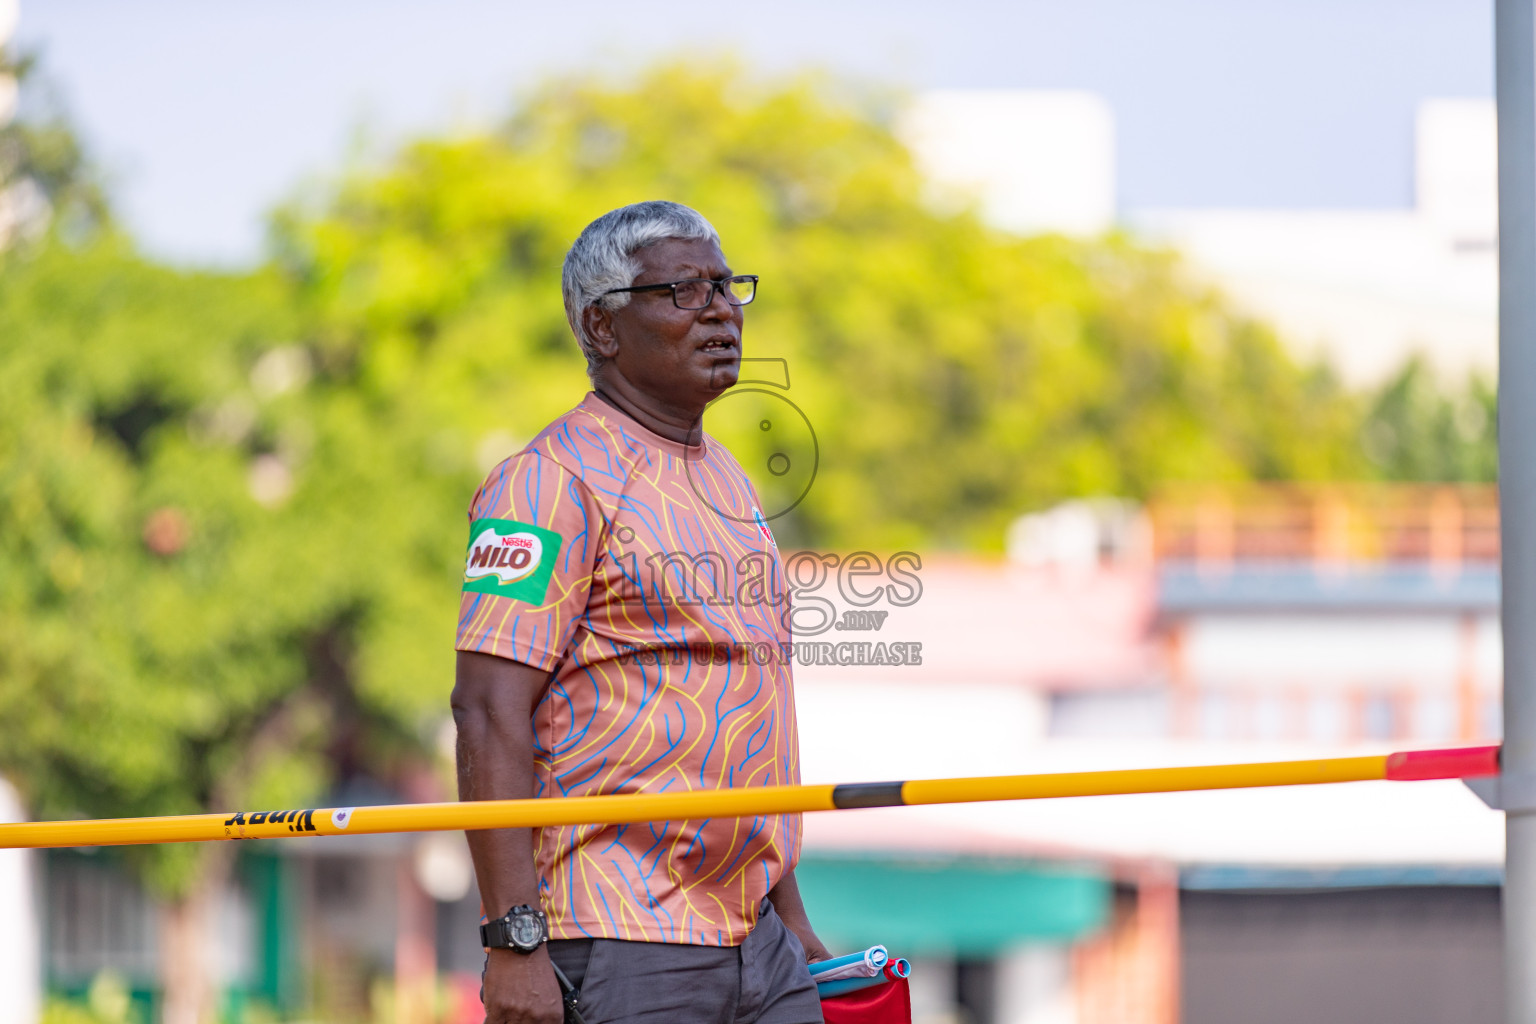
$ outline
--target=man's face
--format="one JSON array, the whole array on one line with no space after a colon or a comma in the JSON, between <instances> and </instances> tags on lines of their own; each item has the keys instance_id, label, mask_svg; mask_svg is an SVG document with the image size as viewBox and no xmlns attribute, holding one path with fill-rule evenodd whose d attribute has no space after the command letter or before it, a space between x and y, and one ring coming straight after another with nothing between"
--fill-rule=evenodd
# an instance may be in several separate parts
<instances>
[{"instance_id":1,"label":"man's face","mask_svg":"<svg viewBox=\"0 0 1536 1024\"><path fill-rule=\"evenodd\" d=\"M717 289L709 306L696 310L683 310L675 306L670 288L655 291L631 293L629 304L611 314L611 334L617 350L608 357L627 381L658 400L685 408L702 407L737 382L742 346L743 308L730 305ZM642 269L632 284L638 286L696 278L718 279L733 274L718 246L712 241L666 239L636 253Z\"/></svg>"}]
</instances>

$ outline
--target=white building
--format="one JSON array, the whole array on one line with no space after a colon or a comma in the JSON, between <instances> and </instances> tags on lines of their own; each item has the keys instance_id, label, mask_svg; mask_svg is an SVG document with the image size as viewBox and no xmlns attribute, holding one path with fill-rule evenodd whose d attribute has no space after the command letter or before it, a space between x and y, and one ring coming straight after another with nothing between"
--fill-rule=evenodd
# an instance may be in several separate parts
<instances>
[{"instance_id":1,"label":"white building","mask_svg":"<svg viewBox=\"0 0 1536 1024\"><path fill-rule=\"evenodd\" d=\"M1020 524L1011 533L1012 562L923 564L920 600L890 609L878 631L830 638L922 643L922 664L893 667L801 666L796 675L804 776L809 783L1015 774L1345 756L1497 739L1501 674L1496 623L1498 527L1491 489L1256 489L1239 498L1210 493L1171 494L1138 516L1122 502L1075 503ZM1462 1020L1497 1019L1478 993L1495 990L1503 822L1458 781L1343 785L882 809L808 816L802 886L813 912L820 907L839 857L878 872L895 863L887 888L898 891L918 864L967 876L983 861L996 871L1079 872L1113 893L1092 926L1053 935L1047 925L1068 915L1080 890L1040 887L1014 927L967 948L963 931L925 949L913 979L923 1021L938 1024L958 1000L974 1017L999 1024L1200 1023L1231 1019L1242 987L1256 994L1242 1020L1326 1019L1438 1021L1429 994L1454 991L1473 1005ZM1440 956L1439 927L1459 929L1467 948ZM1386 1014L1381 993L1417 993L1418 1004ZM1329 959L1301 963L1314 942L1338 947ZM1379 986L1351 988L1354 972L1379 977ZM1379 943L1363 931L1387 923L1392 939Z\"/></svg>"},{"instance_id":2,"label":"white building","mask_svg":"<svg viewBox=\"0 0 1536 1024\"><path fill-rule=\"evenodd\" d=\"M1093 93L1078 91L998 90L938 90L917 97L897 127L932 186L932 199L942 206L977 202L986 218L1001 227L1023 233L1050 231L1091 235L1112 227L1116 212L1114 122L1108 103Z\"/></svg>"},{"instance_id":3,"label":"white building","mask_svg":"<svg viewBox=\"0 0 1536 1024\"><path fill-rule=\"evenodd\" d=\"M1415 206L1402 209L1122 209L1114 195L1114 122L1109 106L1093 94L1026 91L950 90L921 96L906 121L905 136L940 197L973 196L992 223L1009 230L1094 234L1119 222L1148 240L1178 249L1199 277L1218 286L1241 306L1278 328L1283 339L1303 356L1326 355L1352 384L1378 383L1416 351L1447 376L1492 371L1497 357L1496 142L1492 100L1434 99L1422 104L1416 120Z\"/></svg>"}]
</instances>

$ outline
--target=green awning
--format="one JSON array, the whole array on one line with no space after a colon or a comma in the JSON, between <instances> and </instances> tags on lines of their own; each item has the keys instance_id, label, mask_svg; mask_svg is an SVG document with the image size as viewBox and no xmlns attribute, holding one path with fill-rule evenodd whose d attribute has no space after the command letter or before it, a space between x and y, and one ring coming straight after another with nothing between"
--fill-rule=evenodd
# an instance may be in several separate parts
<instances>
[{"instance_id":1,"label":"green awning","mask_svg":"<svg viewBox=\"0 0 1536 1024\"><path fill-rule=\"evenodd\" d=\"M889 855L832 856L822 853L802 857L795 874L811 921L823 941L838 952L882 943L901 956L936 954L982 955L1029 942L1069 942L1100 927L1108 916L1112 893L1109 879L1089 869L1016 860L969 857L900 857Z\"/></svg>"}]
</instances>

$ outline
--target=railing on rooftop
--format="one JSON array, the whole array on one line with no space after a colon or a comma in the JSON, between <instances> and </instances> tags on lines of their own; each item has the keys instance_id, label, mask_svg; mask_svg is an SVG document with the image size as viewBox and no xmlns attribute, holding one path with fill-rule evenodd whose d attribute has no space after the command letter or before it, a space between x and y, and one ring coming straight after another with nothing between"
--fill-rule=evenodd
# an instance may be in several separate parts
<instances>
[{"instance_id":1,"label":"railing on rooftop","mask_svg":"<svg viewBox=\"0 0 1536 1024\"><path fill-rule=\"evenodd\" d=\"M1331 564L1373 562L1429 564L1445 568L1497 566L1499 558L1498 488L1490 485L1357 485L1249 485L1230 489L1192 488L1169 489L1148 504L1154 557L1159 563L1178 562L1215 566L1247 562Z\"/></svg>"}]
</instances>

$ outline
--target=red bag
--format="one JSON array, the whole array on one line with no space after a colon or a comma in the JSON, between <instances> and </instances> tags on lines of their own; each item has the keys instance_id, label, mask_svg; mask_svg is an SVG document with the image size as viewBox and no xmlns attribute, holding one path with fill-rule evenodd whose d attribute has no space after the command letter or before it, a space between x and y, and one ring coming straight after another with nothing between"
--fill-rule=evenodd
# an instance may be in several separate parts
<instances>
[{"instance_id":1,"label":"red bag","mask_svg":"<svg viewBox=\"0 0 1536 1024\"><path fill-rule=\"evenodd\" d=\"M825 1024L912 1024L912 1018L908 980L902 977L885 983L821 1000Z\"/></svg>"}]
</instances>

